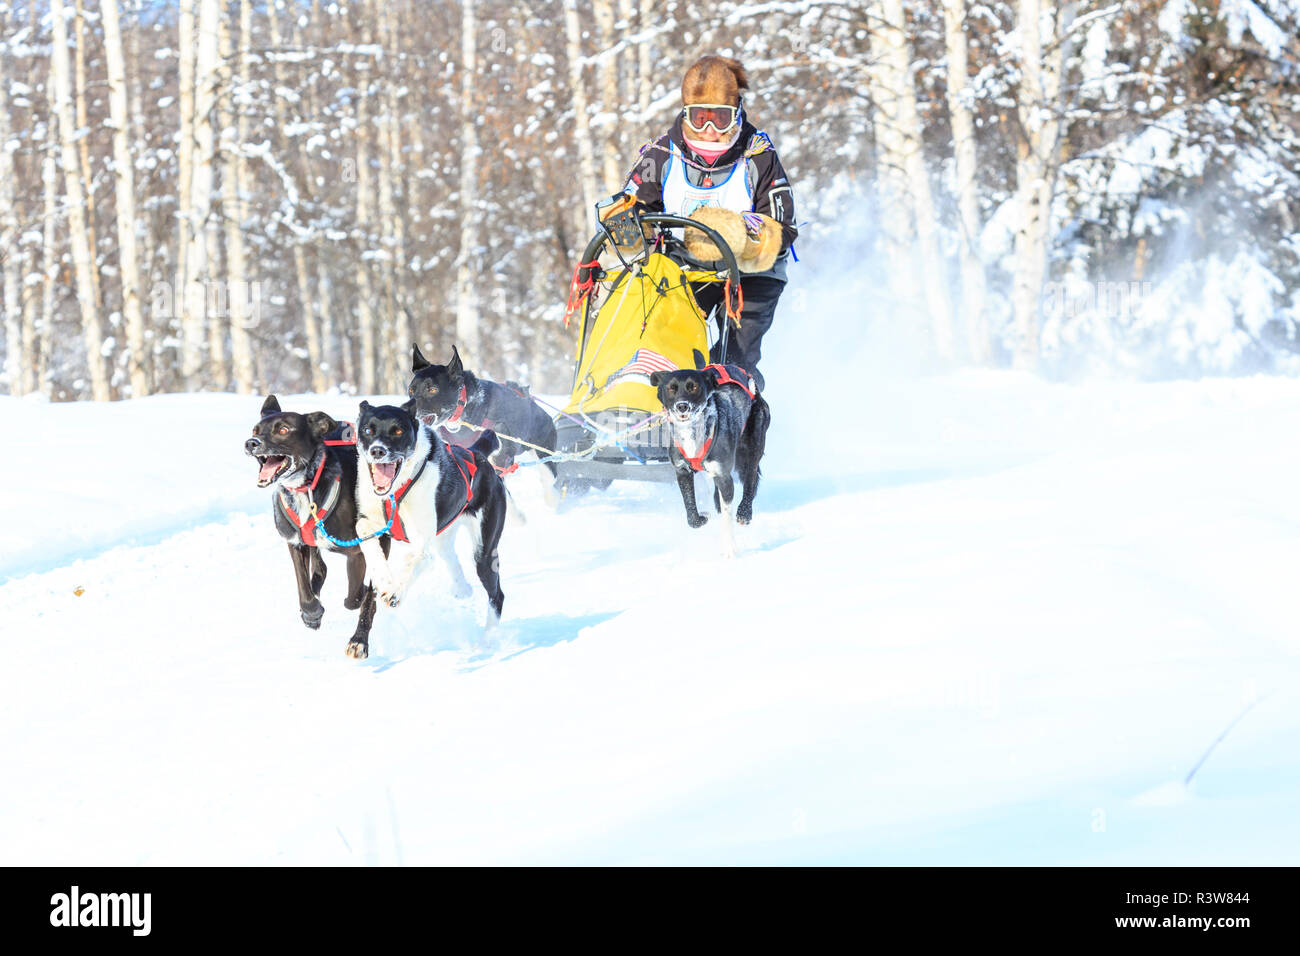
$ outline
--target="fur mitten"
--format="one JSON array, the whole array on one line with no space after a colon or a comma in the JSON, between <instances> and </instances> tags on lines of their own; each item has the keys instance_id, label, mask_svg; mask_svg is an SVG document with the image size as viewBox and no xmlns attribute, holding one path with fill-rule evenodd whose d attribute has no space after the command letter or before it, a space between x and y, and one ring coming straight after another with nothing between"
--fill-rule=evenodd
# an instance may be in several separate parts
<instances>
[{"instance_id":1,"label":"fur mitten","mask_svg":"<svg viewBox=\"0 0 1300 956\"><path fill-rule=\"evenodd\" d=\"M780 225L769 217L754 213L742 214L718 207L701 207L692 214L691 218L711 228L719 234L735 254L740 271L747 273L762 272L771 268L780 250L782 238ZM721 253L705 234L697 230L686 229L685 243L690 254L698 259L709 261L721 258Z\"/></svg>"}]
</instances>

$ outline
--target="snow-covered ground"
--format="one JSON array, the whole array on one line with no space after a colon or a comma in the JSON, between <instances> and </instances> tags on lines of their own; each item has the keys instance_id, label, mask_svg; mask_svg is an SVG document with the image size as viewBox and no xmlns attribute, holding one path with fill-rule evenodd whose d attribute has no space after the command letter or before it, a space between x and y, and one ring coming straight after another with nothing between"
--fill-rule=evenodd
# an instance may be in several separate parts
<instances>
[{"instance_id":1,"label":"snow-covered ground","mask_svg":"<svg viewBox=\"0 0 1300 956\"><path fill-rule=\"evenodd\" d=\"M765 364L775 418L753 525L739 530L740 556L722 560L716 523L690 531L674 486L623 486L547 511L530 474L511 479L529 522L509 526L500 550L506 614L496 631L483 635L484 597L456 601L433 570L399 610L380 610L367 662L343 656L356 614L342 610L343 565L333 560L320 632L299 623L290 565L241 446L262 400L221 395L163 396L110 405L54 405L0 398L10 464L0 479L0 619L11 651L0 672L0 864L475 863L1300 863L1300 635L1294 601L1300 560L1300 381L1268 378L1156 384L1051 385L1009 372L890 378L864 359L826 395L813 358ZM296 397L284 406L354 415L350 399ZM1185 788L1182 782L1215 741L1240 716Z\"/></svg>"}]
</instances>

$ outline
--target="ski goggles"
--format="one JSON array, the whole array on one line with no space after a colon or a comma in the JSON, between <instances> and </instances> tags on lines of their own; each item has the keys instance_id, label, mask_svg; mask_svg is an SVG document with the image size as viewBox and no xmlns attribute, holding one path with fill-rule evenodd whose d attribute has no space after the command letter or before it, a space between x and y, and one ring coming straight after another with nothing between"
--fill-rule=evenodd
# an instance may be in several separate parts
<instances>
[{"instance_id":1,"label":"ski goggles","mask_svg":"<svg viewBox=\"0 0 1300 956\"><path fill-rule=\"evenodd\" d=\"M685 124L694 130L702 131L711 124L718 133L726 133L737 124L740 106L713 104L690 104L683 109Z\"/></svg>"}]
</instances>

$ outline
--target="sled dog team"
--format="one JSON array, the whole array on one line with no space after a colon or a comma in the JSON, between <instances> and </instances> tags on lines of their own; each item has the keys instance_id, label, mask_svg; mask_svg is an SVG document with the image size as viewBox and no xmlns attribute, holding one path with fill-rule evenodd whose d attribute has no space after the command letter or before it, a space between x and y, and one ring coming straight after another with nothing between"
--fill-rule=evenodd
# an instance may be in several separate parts
<instances>
[{"instance_id":1,"label":"sled dog team","mask_svg":"<svg viewBox=\"0 0 1300 956\"><path fill-rule=\"evenodd\" d=\"M367 658L369 634L378 603L397 607L427 556L436 553L447 566L458 598L472 594L452 548L456 528L467 525L473 539L475 571L489 601L489 625L500 617L504 600L499 573L498 547L510 501L503 478L517 469L516 457L531 451L545 466L540 473L550 502L555 502L556 467L549 457L557 439L552 419L520 385L487 381L464 369L456 348L448 365L431 365L415 345L407 403L375 407L362 400L355 425L338 422L323 412L284 411L274 395L268 396L244 450L258 462L258 486L273 489L272 508L277 531L288 544L303 623L317 629L324 613L320 597L327 571L320 549L345 554L348 582L345 608L360 609L357 627L345 650L351 658ZM672 435L670 452L690 527L705 524L695 500L694 477L698 470L713 479L715 506L722 520L724 554L734 555L732 522L749 523L771 412L748 373L736 366L713 365L651 374ZM742 493L733 514L735 474L739 475ZM459 444L467 432L473 443Z\"/></svg>"}]
</instances>

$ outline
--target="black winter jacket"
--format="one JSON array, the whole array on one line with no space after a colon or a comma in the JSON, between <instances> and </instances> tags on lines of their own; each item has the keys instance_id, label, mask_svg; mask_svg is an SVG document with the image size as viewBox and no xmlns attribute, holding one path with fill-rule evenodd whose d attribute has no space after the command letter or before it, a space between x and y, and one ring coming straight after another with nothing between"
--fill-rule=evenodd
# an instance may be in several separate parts
<instances>
[{"instance_id":1,"label":"black winter jacket","mask_svg":"<svg viewBox=\"0 0 1300 956\"><path fill-rule=\"evenodd\" d=\"M766 135L752 125L742 111L742 129L736 143L710 164L687 146L682 128L682 117L679 113L668 133L642 147L641 155L628 177L624 191L634 192L639 204L649 212L663 212L663 180L672 142L690 162L709 169L727 168L754 148L746 163L746 171L753 200L753 211L770 217L782 225L782 259L797 236L793 194L785 171L775 149ZM687 163L685 169L688 180L697 186L705 173Z\"/></svg>"}]
</instances>

